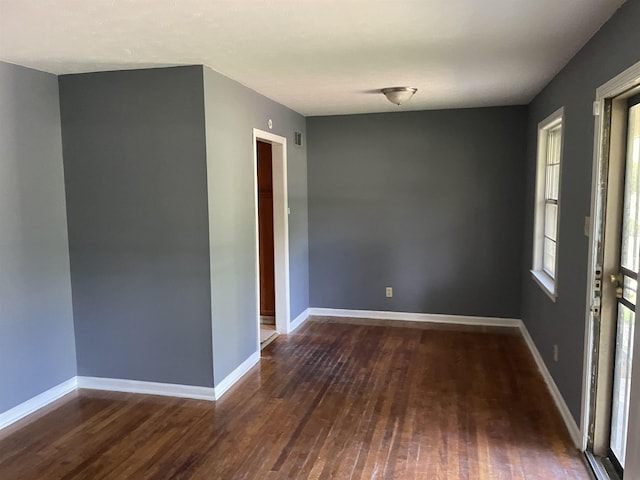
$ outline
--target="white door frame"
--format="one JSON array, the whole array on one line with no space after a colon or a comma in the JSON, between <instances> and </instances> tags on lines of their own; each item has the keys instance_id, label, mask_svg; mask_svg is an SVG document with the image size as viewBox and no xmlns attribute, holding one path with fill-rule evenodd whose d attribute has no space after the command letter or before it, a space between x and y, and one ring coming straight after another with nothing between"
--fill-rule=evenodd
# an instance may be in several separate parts
<instances>
[{"instance_id":1,"label":"white door frame","mask_svg":"<svg viewBox=\"0 0 640 480\"><path fill-rule=\"evenodd\" d=\"M602 147L605 137L605 101L619 96L640 84L640 62L638 62L597 89L593 112L595 117L593 164L592 171L591 210L591 220L589 246L587 294L586 303L582 401L581 423L582 445L584 451L587 447L590 416L591 394L590 388L593 362L593 347L594 337L592 309L594 305L598 246L603 234L604 222L603 199L606 191L603 185L604 179ZM640 346L640 328L635 327L635 342L631 386L631 405L640 405L640 358L638 354ZM630 411L627 445L627 452L636 452L640 450L640 407ZM640 458L636 455L628 455L624 478L640 478ZM639 316L636 312L636 326Z\"/></svg>"},{"instance_id":2,"label":"white door frame","mask_svg":"<svg viewBox=\"0 0 640 480\"><path fill-rule=\"evenodd\" d=\"M260 348L260 286L259 263L258 191L257 176L257 140L272 144L273 205L274 255L275 290L276 328L278 333L290 333L290 300L289 264L288 205L287 174L287 138L254 128L253 133L253 157L255 215L256 255L255 269L256 279L256 294L257 310L256 315L258 352Z\"/></svg>"}]
</instances>

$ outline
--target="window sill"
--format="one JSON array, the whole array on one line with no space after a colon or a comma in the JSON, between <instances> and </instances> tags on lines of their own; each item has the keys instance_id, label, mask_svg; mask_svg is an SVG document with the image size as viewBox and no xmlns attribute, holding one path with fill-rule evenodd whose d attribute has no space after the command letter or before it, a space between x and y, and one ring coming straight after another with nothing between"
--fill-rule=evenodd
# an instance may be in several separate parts
<instances>
[{"instance_id":1,"label":"window sill","mask_svg":"<svg viewBox=\"0 0 640 480\"><path fill-rule=\"evenodd\" d=\"M542 271L531 270L531 273L534 280L541 288L553 302L556 302L557 296L556 288L554 280L550 278L547 274Z\"/></svg>"}]
</instances>

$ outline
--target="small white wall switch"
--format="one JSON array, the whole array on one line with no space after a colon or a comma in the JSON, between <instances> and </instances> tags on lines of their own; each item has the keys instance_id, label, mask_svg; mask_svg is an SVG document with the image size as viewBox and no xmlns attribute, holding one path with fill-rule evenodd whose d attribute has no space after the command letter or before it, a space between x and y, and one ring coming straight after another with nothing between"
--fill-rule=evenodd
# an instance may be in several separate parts
<instances>
[{"instance_id":1,"label":"small white wall switch","mask_svg":"<svg viewBox=\"0 0 640 480\"><path fill-rule=\"evenodd\" d=\"M591 222L591 218L588 216L586 216L584 220L584 234L587 238L588 237L590 236Z\"/></svg>"},{"instance_id":2,"label":"small white wall switch","mask_svg":"<svg viewBox=\"0 0 640 480\"><path fill-rule=\"evenodd\" d=\"M391 287L386 287L386 297L389 298L393 297L393 288Z\"/></svg>"},{"instance_id":3,"label":"small white wall switch","mask_svg":"<svg viewBox=\"0 0 640 480\"><path fill-rule=\"evenodd\" d=\"M290 214L291 212L291 210L288 206L287 210L287 214Z\"/></svg>"},{"instance_id":4,"label":"small white wall switch","mask_svg":"<svg viewBox=\"0 0 640 480\"><path fill-rule=\"evenodd\" d=\"M558 362L558 357L559 359L558 352L558 346L559 345L555 344L553 346L553 356L554 362Z\"/></svg>"}]
</instances>

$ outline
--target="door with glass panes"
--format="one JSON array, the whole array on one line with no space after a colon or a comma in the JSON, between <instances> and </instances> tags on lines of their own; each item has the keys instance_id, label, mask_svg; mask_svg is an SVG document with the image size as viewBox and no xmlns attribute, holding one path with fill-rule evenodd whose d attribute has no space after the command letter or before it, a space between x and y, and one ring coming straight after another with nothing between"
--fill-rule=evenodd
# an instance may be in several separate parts
<instances>
[{"instance_id":1,"label":"door with glass panes","mask_svg":"<svg viewBox=\"0 0 640 480\"><path fill-rule=\"evenodd\" d=\"M626 149L622 193L621 218L619 224L619 259L616 266L608 276L613 288L610 292L615 293L615 307L611 310L615 315L615 342L613 343L611 405L610 420L609 457L619 474L623 474L627 454L626 449L630 402L630 389L636 303L636 294L640 269L640 95L636 95L627 101Z\"/></svg>"}]
</instances>

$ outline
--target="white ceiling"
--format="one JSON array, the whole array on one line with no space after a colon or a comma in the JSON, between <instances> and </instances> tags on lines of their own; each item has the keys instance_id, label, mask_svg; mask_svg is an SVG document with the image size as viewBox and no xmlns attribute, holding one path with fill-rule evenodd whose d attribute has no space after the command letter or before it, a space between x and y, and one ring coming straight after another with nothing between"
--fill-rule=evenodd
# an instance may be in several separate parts
<instances>
[{"instance_id":1,"label":"white ceiling","mask_svg":"<svg viewBox=\"0 0 640 480\"><path fill-rule=\"evenodd\" d=\"M625 0L0 0L0 59L57 74L187 64L203 64L305 115L317 115L504 105L528 103L606 21ZM376 91L389 86L417 86L418 92L408 104L397 108Z\"/></svg>"}]
</instances>

